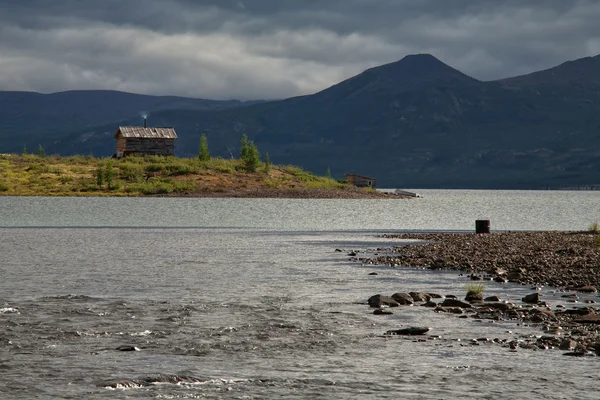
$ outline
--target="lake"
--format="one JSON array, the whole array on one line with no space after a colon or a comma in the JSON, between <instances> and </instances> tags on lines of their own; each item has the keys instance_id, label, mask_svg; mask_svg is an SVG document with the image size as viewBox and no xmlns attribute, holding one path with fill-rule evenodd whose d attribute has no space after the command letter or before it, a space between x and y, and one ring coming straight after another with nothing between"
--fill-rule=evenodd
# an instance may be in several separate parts
<instances>
[{"instance_id":1,"label":"lake","mask_svg":"<svg viewBox=\"0 0 600 400\"><path fill-rule=\"evenodd\" d=\"M0 398L203 398L226 399L303 398L346 399L414 398L457 399L573 398L597 399L598 357L565 358L560 350L511 350L496 344L472 342L479 338L518 338L544 334L539 326L522 326L510 321L482 322L434 312L421 306L395 310L393 315L377 316L364 303L372 294L414 290L464 296L467 279L459 273L371 266L349 261L349 250L371 251L405 243L378 237L381 233L415 231L473 231L475 219L490 219L493 230L584 230L600 216L600 192L418 190L424 198L403 200L211 199L141 198L0 198L0 277ZM485 293L514 301L531 292L530 287L486 282ZM386 330L425 325L432 329L424 339L383 336ZM550 298L554 288L543 288Z\"/></svg>"}]
</instances>

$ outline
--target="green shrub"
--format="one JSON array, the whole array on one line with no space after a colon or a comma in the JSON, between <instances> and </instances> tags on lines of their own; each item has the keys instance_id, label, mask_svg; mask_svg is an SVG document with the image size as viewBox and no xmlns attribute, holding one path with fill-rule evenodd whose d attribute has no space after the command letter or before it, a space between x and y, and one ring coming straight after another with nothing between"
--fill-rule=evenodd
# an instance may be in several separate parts
<instances>
[{"instance_id":1,"label":"green shrub","mask_svg":"<svg viewBox=\"0 0 600 400\"><path fill-rule=\"evenodd\" d=\"M9 190L11 188L5 183L0 181L0 192L5 192Z\"/></svg>"},{"instance_id":2,"label":"green shrub","mask_svg":"<svg viewBox=\"0 0 600 400\"><path fill-rule=\"evenodd\" d=\"M214 169L219 172L226 173L233 173L234 171L233 167L221 165L217 165Z\"/></svg>"},{"instance_id":3,"label":"green shrub","mask_svg":"<svg viewBox=\"0 0 600 400\"><path fill-rule=\"evenodd\" d=\"M481 293L484 291L485 287L483 284L468 284L466 287L467 294L468 293Z\"/></svg>"},{"instance_id":4,"label":"green shrub","mask_svg":"<svg viewBox=\"0 0 600 400\"><path fill-rule=\"evenodd\" d=\"M127 182L141 182L144 177L144 168L140 164L128 163L123 163L118 165L119 171L119 178Z\"/></svg>"}]
</instances>

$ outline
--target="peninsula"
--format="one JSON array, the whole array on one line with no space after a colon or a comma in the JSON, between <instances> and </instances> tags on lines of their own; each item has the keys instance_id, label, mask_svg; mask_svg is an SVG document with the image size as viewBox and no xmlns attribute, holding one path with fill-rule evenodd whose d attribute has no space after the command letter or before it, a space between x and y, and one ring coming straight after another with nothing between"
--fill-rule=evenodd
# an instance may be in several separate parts
<instances>
[{"instance_id":1,"label":"peninsula","mask_svg":"<svg viewBox=\"0 0 600 400\"><path fill-rule=\"evenodd\" d=\"M261 162L249 169L243 160L215 158L208 159L155 156L131 156L120 159L98 158L91 156L74 156L68 157L48 156L41 154L0 154L0 195L9 196L161 196L184 197L239 197L262 198L405 198L397 195L378 192L371 188L358 188L353 185L327 177L317 176L298 167L289 165L272 165L268 162Z\"/></svg>"}]
</instances>

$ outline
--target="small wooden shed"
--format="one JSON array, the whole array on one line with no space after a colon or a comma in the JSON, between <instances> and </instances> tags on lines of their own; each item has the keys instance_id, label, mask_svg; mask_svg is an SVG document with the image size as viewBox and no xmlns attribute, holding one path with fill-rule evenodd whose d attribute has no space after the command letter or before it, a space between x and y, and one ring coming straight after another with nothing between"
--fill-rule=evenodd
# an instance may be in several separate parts
<instances>
[{"instance_id":1,"label":"small wooden shed","mask_svg":"<svg viewBox=\"0 0 600 400\"><path fill-rule=\"evenodd\" d=\"M116 154L118 158L132 154L149 155L157 155L174 156L174 141L178 138L174 128L160 128L141 126L120 126L114 136L116 140Z\"/></svg>"},{"instance_id":2,"label":"small wooden shed","mask_svg":"<svg viewBox=\"0 0 600 400\"><path fill-rule=\"evenodd\" d=\"M354 185L358 187L370 187L375 188L376 186L376 178L375 178L364 176L353 174L346 174L346 181L349 183Z\"/></svg>"}]
</instances>

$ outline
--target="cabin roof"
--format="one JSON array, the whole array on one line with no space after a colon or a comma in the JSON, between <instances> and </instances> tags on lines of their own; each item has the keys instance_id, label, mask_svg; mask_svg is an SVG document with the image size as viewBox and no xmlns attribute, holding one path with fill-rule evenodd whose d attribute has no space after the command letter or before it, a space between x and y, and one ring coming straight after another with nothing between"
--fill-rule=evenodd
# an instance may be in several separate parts
<instances>
[{"instance_id":1,"label":"cabin roof","mask_svg":"<svg viewBox=\"0 0 600 400\"><path fill-rule=\"evenodd\" d=\"M152 127L130 126L120 126L114 136L116 138L120 134L126 138L136 138L159 139L176 139L178 138L174 128L158 128Z\"/></svg>"}]
</instances>

